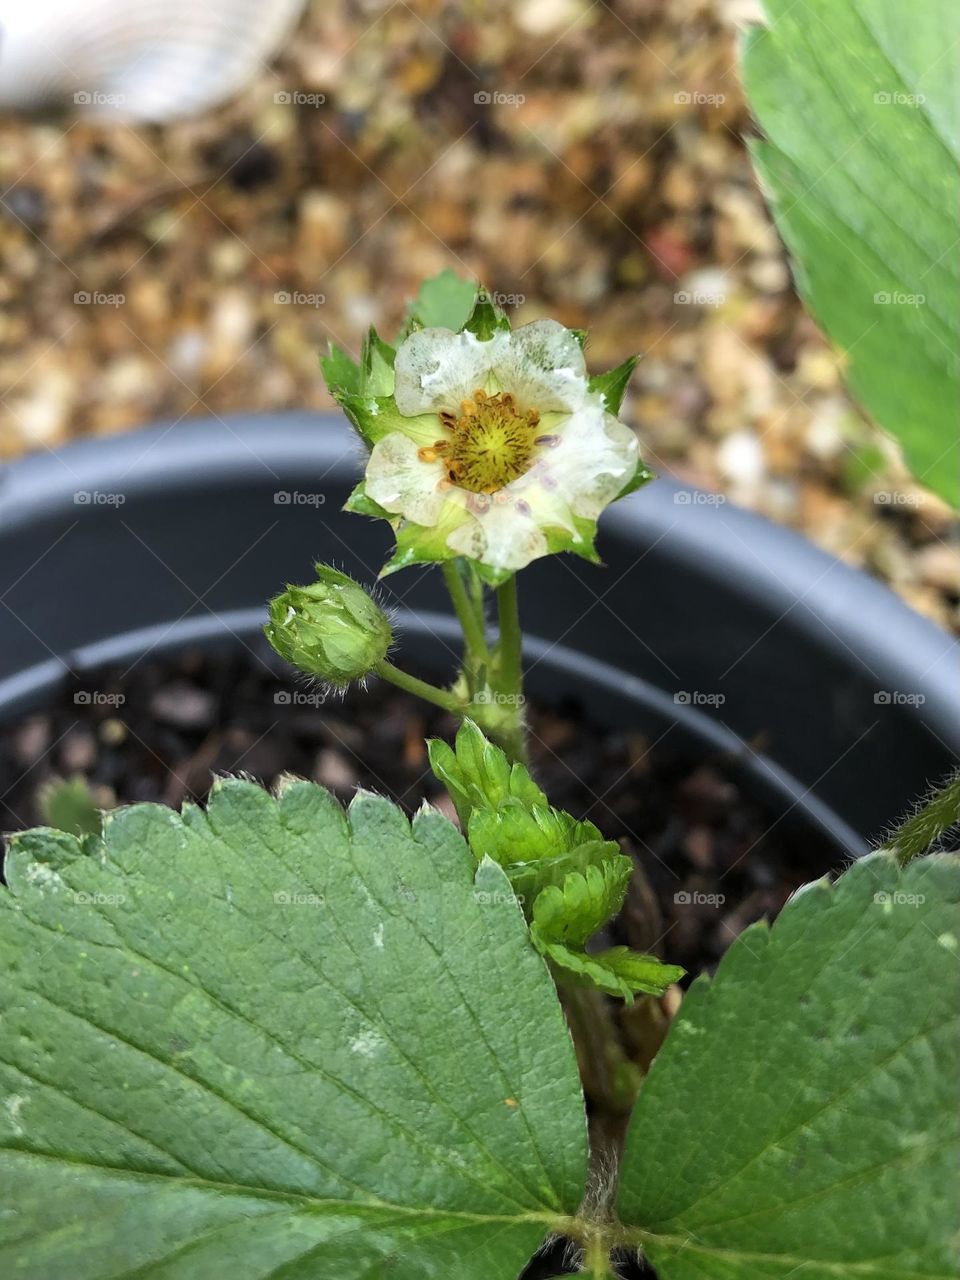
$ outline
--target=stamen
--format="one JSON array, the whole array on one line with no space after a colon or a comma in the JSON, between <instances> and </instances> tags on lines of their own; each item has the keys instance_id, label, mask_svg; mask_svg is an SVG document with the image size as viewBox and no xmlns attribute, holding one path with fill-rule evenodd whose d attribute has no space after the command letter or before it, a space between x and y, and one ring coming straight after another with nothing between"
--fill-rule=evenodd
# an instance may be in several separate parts
<instances>
[{"instance_id":1,"label":"stamen","mask_svg":"<svg viewBox=\"0 0 960 1280\"><path fill-rule=\"evenodd\" d=\"M454 485L468 492L476 511L487 511L491 501L506 502L512 500L499 492L535 465L535 430L541 416L535 406L521 411L514 395L509 392L489 393L482 388L476 388L471 398L462 399L460 416L448 409L438 413L439 424L450 435L418 450L418 457L429 464L443 458L447 485ZM557 437L545 436L542 442L555 443Z\"/></svg>"}]
</instances>

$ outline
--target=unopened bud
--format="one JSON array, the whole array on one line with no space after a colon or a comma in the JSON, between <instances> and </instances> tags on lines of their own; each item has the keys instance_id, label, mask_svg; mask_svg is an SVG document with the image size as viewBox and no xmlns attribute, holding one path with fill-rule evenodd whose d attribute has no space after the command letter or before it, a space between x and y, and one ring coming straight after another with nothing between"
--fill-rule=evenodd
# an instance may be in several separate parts
<instances>
[{"instance_id":1,"label":"unopened bud","mask_svg":"<svg viewBox=\"0 0 960 1280\"><path fill-rule=\"evenodd\" d=\"M392 640L390 620L367 591L350 577L325 565L317 564L318 581L307 586L291 586L271 601L269 608L270 620L264 629L267 639L280 656L302 671L341 687L368 674L385 657Z\"/></svg>"}]
</instances>

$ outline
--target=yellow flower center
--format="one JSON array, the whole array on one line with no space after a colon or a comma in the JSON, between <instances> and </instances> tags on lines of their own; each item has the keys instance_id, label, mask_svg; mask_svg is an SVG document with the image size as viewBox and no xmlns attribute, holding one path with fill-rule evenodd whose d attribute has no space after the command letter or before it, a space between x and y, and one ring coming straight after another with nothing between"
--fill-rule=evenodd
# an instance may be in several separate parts
<instances>
[{"instance_id":1,"label":"yellow flower center","mask_svg":"<svg viewBox=\"0 0 960 1280\"><path fill-rule=\"evenodd\" d=\"M445 410L438 416L449 436L419 450L421 460L431 463L442 457L449 482L474 493L489 494L498 491L527 471L533 458L540 416L535 407L521 412L510 392L501 392L491 396L478 388L471 399L462 401L460 415Z\"/></svg>"}]
</instances>

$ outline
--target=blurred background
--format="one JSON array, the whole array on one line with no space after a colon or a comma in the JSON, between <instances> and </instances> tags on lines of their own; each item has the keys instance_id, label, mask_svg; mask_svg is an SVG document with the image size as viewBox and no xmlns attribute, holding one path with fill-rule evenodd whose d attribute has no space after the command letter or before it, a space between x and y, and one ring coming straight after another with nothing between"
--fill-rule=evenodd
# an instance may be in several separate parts
<instances>
[{"instance_id":1,"label":"blurred background","mask_svg":"<svg viewBox=\"0 0 960 1280\"><path fill-rule=\"evenodd\" d=\"M0 4L0 460L153 422L254 410L331 407L316 361L330 339L355 353L370 323L390 335L422 278L447 266L485 281L518 323L546 314L591 331L587 358L597 371L643 351L624 415L640 432L650 464L801 530L825 549L882 577L914 607L947 627L960 628L960 550L948 508L911 482L892 444L860 416L841 387L841 365L797 300L783 252L750 167L745 140L753 130L737 76L737 29L757 16L751 0L393 0L212 0L205 6L173 0L148 15L138 0L38 0L24 13Z\"/></svg>"}]
</instances>

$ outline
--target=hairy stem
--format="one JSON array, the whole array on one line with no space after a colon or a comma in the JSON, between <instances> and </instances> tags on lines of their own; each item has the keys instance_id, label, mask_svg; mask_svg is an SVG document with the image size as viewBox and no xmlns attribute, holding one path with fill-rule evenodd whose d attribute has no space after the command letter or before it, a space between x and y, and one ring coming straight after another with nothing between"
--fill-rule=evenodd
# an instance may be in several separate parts
<instances>
[{"instance_id":1,"label":"hairy stem","mask_svg":"<svg viewBox=\"0 0 960 1280\"><path fill-rule=\"evenodd\" d=\"M527 746L523 712L522 636L519 619L516 575L497 589L499 636L497 651L497 665L496 688L500 700L498 704L499 718L497 737L502 747L515 760L527 763Z\"/></svg>"},{"instance_id":2,"label":"hairy stem","mask_svg":"<svg viewBox=\"0 0 960 1280\"><path fill-rule=\"evenodd\" d=\"M475 598L471 599L457 563L453 561L447 561L442 564L443 575L458 619L462 629L467 650L477 661L485 661L488 657L488 653L482 613L482 603Z\"/></svg>"},{"instance_id":3,"label":"hairy stem","mask_svg":"<svg viewBox=\"0 0 960 1280\"><path fill-rule=\"evenodd\" d=\"M954 827L960 824L960 771L930 794L917 812L905 819L884 843L881 851L894 853L901 867L931 849Z\"/></svg>"},{"instance_id":4,"label":"hairy stem","mask_svg":"<svg viewBox=\"0 0 960 1280\"><path fill-rule=\"evenodd\" d=\"M516 574L497 589L497 597L499 616L499 655L500 659L499 686L504 693L521 695L523 682L521 649L522 639L519 618Z\"/></svg>"},{"instance_id":5,"label":"hairy stem","mask_svg":"<svg viewBox=\"0 0 960 1280\"><path fill-rule=\"evenodd\" d=\"M466 705L462 699L452 692L442 689L401 670L384 658L374 668L375 673L404 690L457 715L462 715Z\"/></svg>"}]
</instances>

